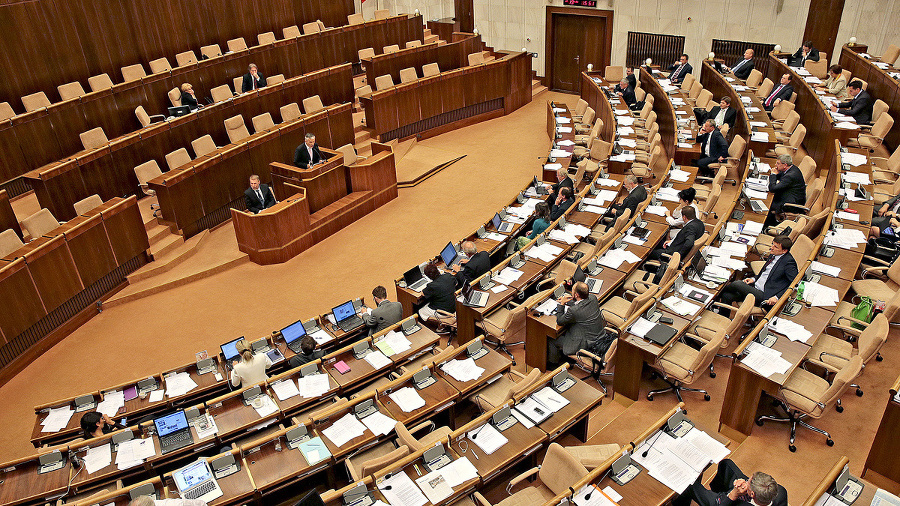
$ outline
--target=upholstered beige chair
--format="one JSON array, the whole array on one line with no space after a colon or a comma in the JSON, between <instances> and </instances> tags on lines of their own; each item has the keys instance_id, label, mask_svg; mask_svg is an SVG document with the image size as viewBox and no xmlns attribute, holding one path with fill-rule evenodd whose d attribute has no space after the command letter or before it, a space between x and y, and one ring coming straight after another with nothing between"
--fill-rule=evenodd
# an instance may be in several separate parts
<instances>
[{"instance_id":1,"label":"upholstered beige chair","mask_svg":"<svg viewBox=\"0 0 900 506\"><path fill-rule=\"evenodd\" d=\"M319 111L323 110L325 108L323 103L319 95L314 95L314 96L306 98L302 101L304 110L306 114L312 114Z\"/></svg>"},{"instance_id":2,"label":"upholstered beige chair","mask_svg":"<svg viewBox=\"0 0 900 506\"><path fill-rule=\"evenodd\" d=\"M757 89L756 93L757 97L763 100L767 98L774 88L774 82L768 78L765 78Z\"/></svg>"},{"instance_id":3,"label":"upholstered beige chair","mask_svg":"<svg viewBox=\"0 0 900 506\"><path fill-rule=\"evenodd\" d=\"M380 10L376 10L374 13L374 19L377 20L388 19L386 18L390 17L390 13L389 9L384 9Z\"/></svg>"},{"instance_id":4,"label":"upholstered beige chair","mask_svg":"<svg viewBox=\"0 0 900 506\"><path fill-rule=\"evenodd\" d=\"M302 113L298 104L294 102L281 107L280 110L280 115L283 123L291 122L301 117Z\"/></svg>"},{"instance_id":5,"label":"upholstered beige chair","mask_svg":"<svg viewBox=\"0 0 900 506\"><path fill-rule=\"evenodd\" d=\"M573 120L580 122L580 118L584 113L589 105L587 101L579 97L575 105L571 112Z\"/></svg>"},{"instance_id":6,"label":"upholstered beige chair","mask_svg":"<svg viewBox=\"0 0 900 506\"><path fill-rule=\"evenodd\" d=\"M178 107L182 105L181 98L181 93L180 88L176 87L168 91L167 95L173 107Z\"/></svg>"},{"instance_id":7,"label":"upholstered beige chair","mask_svg":"<svg viewBox=\"0 0 900 506\"><path fill-rule=\"evenodd\" d=\"M439 441L445 441L451 432L451 428L444 426L440 427L436 427L434 422L427 421L409 429L401 422L397 422L394 429L397 435L397 440L398 444L409 446L412 452L418 451L432 446ZM416 438L414 435L428 428L428 432L420 438Z\"/></svg>"},{"instance_id":8,"label":"upholstered beige chair","mask_svg":"<svg viewBox=\"0 0 900 506\"><path fill-rule=\"evenodd\" d=\"M791 111L782 123L776 128L776 138L779 143L784 143L788 141L799 124L800 120L799 114L795 111Z\"/></svg>"},{"instance_id":9,"label":"upholstered beige chair","mask_svg":"<svg viewBox=\"0 0 900 506\"><path fill-rule=\"evenodd\" d=\"M474 53L467 55L468 66L472 66L477 65L484 63L484 56L483 52Z\"/></svg>"},{"instance_id":10,"label":"upholstered beige chair","mask_svg":"<svg viewBox=\"0 0 900 506\"><path fill-rule=\"evenodd\" d=\"M683 79L680 89L683 93L688 94L696 82L696 78L691 74L686 74Z\"/></svg>"},{"instance_id":11,"label":"upholstered beige chair","mask_svg":"<svg viewBox=\"0 0 900 506\"><path fill-rule=\"evenodd\" d=\"M373 58L375 56L375 52L374 48L368 47L370 48L365 48L358 50L358 56L360 61Z\"/></svg>"},{"instance_id":12,"label":"upholstered beige chair","mask_svg":"<svg viewBox=\"0 0 900 506\"><path fill-rule=\"evenodd\" d=\"M146 73L144 69L142 64L135 64L129 66L123 67L121 70L123 77L124 82L127 82L141 79L146 77Z\"/></svg>"},{"instance_id":13,"label":"upholstered beige chair","mask_svg":"<svg viewBox=\"0 0 900 506\"><path fill-rule=\"evenodd\" d=\"M755 296L750 293L738 307L728 306L714 301L712 305L730 312L730 316L725 316L709 309L704 310L694 322L687 328L687 333L698 342L707 342L716 338L718 331L724 328L725 332L720 348L725 349L732 338L740 339L744 334L744 327L755 305ZM711 361L709 368L709 375L715 378L714 365ZM730 355L716 355L723 357L730 357Z\"/></svg>"},{"instance_id":14,"label":"upholstered beige chair","mask_svg":"<svg viewBox=\"0 0 900 506\"><path fill-rule=\"evenodd\" d=\"M878 59L882 62L887 63L893 66L896 61L900 55L900 47L899 47L891 43L880 58Z\"/></svg>"},{"instance_id":15,"label":"upholstered beige chair","mask_svg":"<svg viewBox=\"0 0 900 506\"><path fill-rule=\"evenodd\" d=\"M756 69L753 69L745 82L745 85L750 88L757 88L763 80L762 72Z\"/></svg>"},{"instance_id":16,"label":"upholstered beige chair","mask_svg":"<svg viewBox=\"0 0 900 506\"><path fill-rule=\"evenodd\" d=\"M190 65L196 64L198 60L193 50L189 50L184 52L176 54L175 58L178 67L182 67Z\"/></svg>"},{"instance_id":17,"label":"upholstered beige chair","mask_svg":"<svg viewBox=\"0 0 900 506\"><path fill-rule=\"evenodd\" d=\"M719 328L709 341L701 341L702 346L698 349L688 345L683 338L664 350L657 359L653 367L661 374L664 381L669 384L669 387L648 392L648 400L652 400L655 395L670 391L674 392L679 402L684 402L680 392L685 391L704 393L704 400L709 401L711 397L706 390L686 387L702 376L702 372L709 368L717 352L721 347L726 335L726 328Z\"/></svg>"},{"instance_id":18,"label":"upholstered beige chair","mask_svg":"<svg viewBox=\"0 0 900 506\"><path fill-rule=\"evenodd\" d=\"M422 41L420 40L412 40L405 43L405 48L408 49L422 46Z\"/></svg>"},{"instance_id":19,"label":"upholstered beige chair","mask_svg":"<svg viewBox=\"0 0 900 506\"><path fill-rule=\"evenodd\" d=\"M0 233L0 257L6 257L17 250L25 244L22 241L13 229L8 229Z\"/></svg>"},{"instance_id":20,"label":"upholstered beige chair","mask_svg":"<svg viewBox=\"0 0 900 506\"><path fill-rule=\"evenodd\" d=\"M149 62L149 65L151 74L155 74L164 72L168 72L172 70L172 66L166 57L163 57Z\"/></svg>"},{"instance_id":21,"label":"upholstered beige chair","mask_svg":"<svg viewBox=\"0 0 900 506\"><path fill-rule=\"evenodd\" d=\"M242 115L237 115L225 120L224 123L230 143L236 143L250 136L250 134L246 126Z\"/></svg>"},{"instance_id":22,"label":"upholstered beige chair","mask_svg":"<svg viewBox=\"0 0 900 506\"><path fill-rule=\"evenodd\" d=\"M275 36L274 32L266 32L264 33L258 34L258 44L263 45L274 44L277 40L276 36Z\"/></svg>"},{"instance_id":23,"label":"upholstered beige chair","mask_svg":"<svg viewBox=\"0 0 900 506\"><path fill-rule=\"evenodd\" d=\"M729 146L728 155L724 163L717 163L709 164L710 169L717 170L722 166L726 167L727 171L726 181L730 181L733 185L742 178L740 171L741 160L746 149L747 143L743 136L735 135ZM699 176L696 180L702 180Z\"/></svg>"},{"instance_id":24,"label":"upholstered beige chair","mask_svg":"<svg viewBox=\"0 0 900 506\"><path fill-rule=\"evenodd\" d=\"M305 33L297 25L293 25L283 29L283 39L291 39L299 37ZM315 31L309 33L318 33L318 25L315 23L307 23L313 25L310 29ZM306 29L306 25L304 25L304 30Z\"/></svg>"},{"instance_id":25,"label":"upholstered beige chair","mask_svg":"<svg viewBox=\"0 0 900 506\"><path fill-rule=\"evenodd\" d=\"M283 83L286 79L284 74L276 74L266 78L266 86L274 86L278 84Z\"/></svg>"},{"instance_id":26,"label":"upholstered beige chair","mask_svg":"<svg viewBox=\"0 0 900 506\"><path fill-rule=\"evenodd\" d=\"M200 157L211 153L217 150L218 148L215 144L211 136L207 134L191 142L191 145L196 157Z\"/></svg>"},{"instance_id":27,"label":"upholstered beige chair","mask_svg":"<svg viewBox=\"0 0 900 506\"><path fill-rule=\"evenodd\" d=\"M399 45L395 44L391 45L385 46L383 48L383 54L390 54L395 53L400 51Z\"/></svg>"},{"instance_id":28,"label":"upholstered beige chair","mask_svg":"<svg viewBox=\"0 0 900 506\"><path fill-rule=\"evenodd\" d=\"M356 25L363 24L365 21L364 17L362 13L355 13L348 15L348 25Z\"/></svg>"},{"instance_id":29,"label":"upholstered beige chair","mask_svg":"<svg viewBox=\"0 0 900 506\"><path fill-rule=\"evenodd\" d=\"M541 375L540 369L536 368L532 368L530 372L526 375L512 369L506 374L469 397L469 399L477 405L482 412L486 412L511 400L516 396L537 382Z\"/></svg>"},{"instance_id":30,"label":"upholstered beige chair","mask_svg":"<svg viewBox=\"0 0 900 506\"><path fill-rule=\"evenodd\" d=\"M593 125L594 119L596 115L596 111L592 108L588 107L582 116L582 119L580 123L574 123L574 132L577 134L584 134L588 133L591 129Z\"/></svg>"},{"instance_id":31,"label":"upholstered beige chair","mask_svg":"<svg viewBox=\"0 0 900 506\"><path fill-rule=\"evenodd\" d=\"M795 104L792 102L784 100L775 105L771 112L769 113L773 123L778 123L778 124L787 118L788 114L795 109Z\"/></svg>"},{"instance_id":32,"label":"upholstered beige chair","mask_svg":"<svg viewBox=\"0 0 900 506\"><path fill-rule=\"evenodd\" d=\"M801 124L796 126L786 143L780 143L776 144L775 148L767 151L765 156L774 157L785 154L794 156L801 146L808 130Z\"/></svg>"},{"instance_id":33,"label":"upholstered beige chair","mask_svg":"<svg viewBox=\"0 0 900 506\"><path fill-rule=\"evenodd\" d=\"M604 79L610 83L619 83L625 74L623 66L615 66L611 65L606 67L604 73Z\"/></svg>"},{"instance_id":34,"label":"upholstered beige chair","mask_svg":"<svg viewBox=\"0 0 900 506\"><path fill-rule=\"evenodd\" d=\"M319 33L321 30L319 24L316 22L311 22L303 24L303 34L312 34Z\"/></svg>"},{"instance_id":35,"label":"upholstered beige chair","mask_svg":"<svg viewBox=\"0 0 900 506\"><path fill-rule=\"evenodd\" d=\"M104 73L96 76L89 77L88 80L89 87L91 88L92 92L102 91L113 87L113 83L109 75Z\"/></svg>"},{"instance_id":36,"label":"upholstered beige chair","mask_svg":"<svg viewBox=\"0 0 900 506\"><path fill-rule=\"evenodd\" d=\"M367 158L359 156L352 144L346 144L339 147L336 151L340 152L343 156L343 164L346 166L350 166L356 163L361 160L365 160Z\"/></svg>"},{"instance_id":37,"label":"upholstered beige chair","mask_svg":"<svg viewBox=\"0 0 900 506\"><path fill-rule=\"evenodd\" d=\"M156 196L155 191L149 187L148 182L156 177L160 176L162 172L155 160L151 160L134 168L134 171L139 183L139 187L144 194L152 198ZM151 202L150 208L153 212L154 217L158 217L159 208L158 201L155 205Z\"/></svg>"},{"instance_id":38,"label":"upholstered beige chair","mask_svg":"<svg viewBox=\"0 0 900 506\"><path fill-rule=\"evenodd\" d=\"M9 119L17 115L8 102L2 102L0 105L0 121Z\"/></svg>"},{"instance_id":39,"label":"upholstered beige chair","mask_svg":"<svg viewBox=\"0 0 900 506\"><path fill-rule=\"evenodd\" d=\"M210 94L212 98L214 103L224 102L233 99L233 92L228 85L222 85L214 88L210 90Z\"/></svg>"},{"instance_id":40,"label":"upholstered beige chair","mask_svg":"<svg viewBox=\"0 0 900 506\"><path fill-rule=\"evenodd\" d=\"M680 253L676 252L671 255L666 265L666 268L659 282L660 283L653 283L656 272L649 272L639 268L634 270L625 280L623 287L628 295L636 295L651 290L655 292L662 286L666 284L674 278L678 271L681 261L681 257ZM655 262L651 265L648 261L649 265L661 266L659 262Z\"/></svg>"},{"instance_id":41,"label":"upholstered beige chair","mask_svg":"<svg viewBox=\"0 0 900 506\"><path fill-rule=\"evenodd\" d=\"M861 357L864 365L874 358L882 361L880 350L886 341L889 330L889 321L887 315L881 313L876 315L872 322L865 325L864 330L860 330L848 325L839 327L845 335L850 335L856 337L857 343L856 349L850 341L822 333L806 356L807 361L835 373L847 365L854 355ZM848 324L855 323L847 320ZM896 313L896 307L892 308Z\"/></svg>"},{"instance_id":42,"label":"upholstered beige chair","mask_svg":"<svg viewBox=\"0 0 900 506\"><path fill-rule=\"evenodd\" d=\"M188 151L182 147L165 155L166 163L170 171L178 168L192 161Z\"/></svg>"},{"instance_id":43,"label":"upholstered beige chair","mask_svg":"<svg viewBox=\"0 0 900 506\"><path fill-rule=\"evenodd\" d=\"M652 299L657 290L647 290L633 297L630 301L624 297L616 296L610 298L600 306L601 312L607 322L613 325L623 331L625 322L630 316L640 311L643 306Z\"/></svg>"},{"instance_id":44,"label":"upholstered beige chair","mask_svg":"<svg viewBox=\"0 0 900 506\"><path fill-rule=\"evenodd\" d=\"M35 111L49 107L51 103L44 92L39 92L22 97L22 102L26 112L30 112Z\"/></svg>"},{"instance_id":45,"label":"upholstered beige chair","mask_svg":"<svg viewBox=\"0 0 900 506\"><path fill-rule=\"evenodd\" d=\"M79 134L79 136L85 150L92 150L108 144L109 140L101 127L97 127L86 132Z\"/></svg>"},{"instance_id":46,"label":"upholstered beige chair","mask_svg":"<svg viewBox=\"0 0 900 506\"><path fill-rule=\"evenodd\" d=\"M485 316L480 323L485 333L485 344L496 346L497 350L506 353L514 366L516 362L508 346L525 345L526 316L528 308L549 296L551 289L537 292L520 304L510 303L500 307Z\"/></svg>"},{"instance_id":47,"label":"upholstered beige chair","mask_svg":"<svg viewBox=\"0 0 900 506\"><path fill-rule=\"evenodd\" d=\"M859 147L864 148L873 153L877 147L881 145L893 126L895 120L888 114L882 114L872 127L869 133L860 132L856 140L850 139L847 144L854 147ZM860 126L865 129L864 125Z\"/></svg>"},{"instance_id":48,"label":"upholstered beige chair","mask_svg":"<svg viewBox=\"0 0 900 506\"><path fill-rule=\"evenodd\" d=\"M878 99L874 102L872 111L871 122L872 124L876 123L882 114L889 111L889 107L885 101Z\"/></svg>"},{"instance_id":49,"label":"upholstered beige chair","mask_svg":"<svg viewBox=\"0 0 900 506\"><path fill-rule=\"evenodd\" d=\"M564 448L567 452L580 462L586 469L592 470L599 466L615 455L617 455L621 449L620 445L615 443L609 444L568 446Z\"/></svg>"},{"instance_id":50,"label":"upholstered beige chair","mask_svg":"<svg viewBox=\"0 0 900 506\"><path fill-rule=\"evenodd\" d=\"M436 76L440 74L440 69L438 63L430 63L423 66L422 69L423 78L431 77Z\"/></svg>"},{"instance_id":51,"label":"upholstered beige chair","mask_svg":"<svg viewBox=\"0 0 900 506\"><path fill-rule=\"evenodd\" d=\"M68 83L57 87L60 96L62 101L70 100L83 97L86 93L80 82L76 82Z\"/></svg>"},{"instance_id":52,"label":"upholstered beige chair","mask_svg":"<svg viewBox=\"0 0 900 506\"><path fill-rule=\"evenodd\" d=\"M251 120L255 133L258 133L266 131L275 127L275 124L270 113L267 112L260 115L254 116Z\"/></svg>"},{"instance_id":53,"label":"upholstered beige chair","mask_svg":"<svg viewBox=\"0 0 900 506\"><path fill-rule=\"evenodd\" d=\"M102 198L98 194L94 194L73 204L74 208L77 215L82 215L103 204Z\"/></svg>"},{"instance_id":54,"label":"upholstered beige chair","mask_svg":"<svg viewBox=\"0 0 900 506\"><path fill-rule=\"evenodd\" d=\"M217 44L210 44L212 45L202 46L200 51L202 55L208 58L215 58L223 55L220 46Z\"/></svg>"},{"instance_id":55,"label":"upholstered beige chair","mask_svg":"<svg viewBox=\"0 0 900 506\"><path fill-rule=\"evenodd\" d=\"M376 77L375 83L375 87L377 91L381 91L385 90L394 86L393 80L390 74L386 74L381 76Z\"/></svg>"},{"instance_id":56,"label":"upholstered beige chair","mask_svg":"<svg viewBox=\"0 0 900 506\"><path fill-rule=\"evenodd\" d=\"M410 448L405 445L395 448L391 442L384 442L345 459L348 472L352 481L357 481L382 469L387 467L410 454Z\"/></svg>"},{"instance_id":57,"label":"upholstered beige chair","mask_svg":"<svg viewBox=\"0 0 900 506\"><path fill-rule=\"evenodd\" d=\"M415 69L416 68L411 67L405 68L400 70L400 79L401 83L407 83L415 81L419 79Z\"/></svg>"},{"instance_id":58,"label":"upholstered beige chair","mask_svg":"<svg viewBox=\"0 0 900 506\"><path fill-rule=\"evenodd\" d=\"M588 472L578 459L566 451L563 447L556 443L550 443L541 465L521 474L510 481L505 490L512 495L497 504L501 506L536 505L545 503L554 497L566 491L580 480L587 476ZM512 490L519 484L536 475L537 479L530 485L512 494Z\"/></svg>"},{"instance_id":59,"label":"upholstered beige chair","mask_svg":"<svg viewBox=\"0 0 900 506\"><path fill-rule=\"evenodd\" d=\"M226 45L230 53L231 52L237 52L249 49L244 38L240 37L241 38L232 39L227 41Z\"/></svg>"},{"instance_id":60,"label":"upholstered beige chair","mask_svg":"<svg viewBox=\"0 0 900 506\"><path fill-rule=\"evenodd\" d=\"M21 221L22 232L27 234L33 240L46 234L58 227L60 223L47 208L42 208L41 210L27 217Z\"/></svg>"},{"instance_id":61,"label":"upholstered beige chair","mask_svg":"<svg viewBox=\"0 0 900 506\"><path fill-rule=\"evenodd\" d=\"M140 105L135 108L135 114L142 128L146 127L155 122L166 120L164 115L149 115L143 107Z\"/></svg>"}]
</instances>

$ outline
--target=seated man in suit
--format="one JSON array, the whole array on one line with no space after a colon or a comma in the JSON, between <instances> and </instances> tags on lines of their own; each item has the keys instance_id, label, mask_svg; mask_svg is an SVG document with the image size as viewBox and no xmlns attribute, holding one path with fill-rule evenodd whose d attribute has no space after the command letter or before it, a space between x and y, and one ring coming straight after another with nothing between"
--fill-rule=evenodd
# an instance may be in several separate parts
<instances>
[{"instance_id":1,"label":"seated man in suit","mask_svg":"<svg viewBox=\"0 0 900 506\"><path fill-rule=\"evenodd\" d=\"M270 188L265 184L260 184L260 179L258 175L252 175L250 178L250 188L245 191L245 201L247 210L255 214L257 214L264 209L271 207L276 204L275 198Z\"/></svg>"},{"instance_id":2,"label":"seated man in suit","mask_svg":"<svg viewBox=\"0 0 900 506\"><path fill-rule=\"evenodd\" d=\"M630 109L636 102L636 97L633 89L629 84L627 79L623 78L614 88L613 92L620 97L620 98Z\"/></svg>"},{"instance_id":3,"label":"seated man in suit","mask_svg":"<svg viewBox=\"0 0 900 506\"><path fill-rule=\"evenodd\" d=\"M678 497L672 502L673 506L689 506L692 500L697 502L701 506L720 506L724 505L743 506L788 506L787 490L776 483L770 475L758 471L749 479L731 459L723 459L718 465L717 473L710 484L710 489L706 489L702 483L702 475Z\"/></svg>"},{"instance_id":4,"label":"seated man in suit","mask_svg":"<svg viewBox=\"0 0 900 506\"><path fill-rule=\"evenodd\" d=\"M852 99L831 106L831 111L854 117L857 124L863 125L871 123L872 119L873 107L874 102L871 95L862 88L862 84L859 80L853 79L848 86L848 93Z\"/></svg>"},{"instance_id":5,"label":"seated man in suit","mask_svg":"<svg viewBox=\"0 0 900 506\"><path fill-rule=\"evenodd\" d=\"M257 64L251 63L248 68L248 73L243 76L241 93L243 93L261 88L266 86L266 81L263 75L258 72Z\"/></svg>"},{"instance_id":6,"label":"seated man in suit","mask_svg":"<svg viewBox=\"0 0 900 506\"><path fill-rule=\"evenodd\" d=\"M626 66L626 74L625 78L628 82L628 84L634 91L637 87L637 80L634 74L635 67L631 66Z\"/></svg>"},{"instance_id":7,"label":"seated man in suit","mask_svg":"<svg viewBox=\"0 0 900 506\"><path fill-rule=\"evenodd\" d=\"M701 157L692 161L692 164L698 167L698 175L705 177L714 177L714 172L709 166L710 164L723 162L728 155L728 145L726 140L716 126L714 119L707 119L701 128L697 137L697 142L701 143Z\"/></svg>"},{"instance_id":8,"label":"seated man in suit","mask_svg":"<svg viewBox=\"0 0 900 506\"><path fill-rule=\"evenodd\" d=\"M766 111L770 111L783 100L789 100L794 92L791 82L791 75L786 73L781 78L779 85L775 87L768 97L763 102L764 108Z\"/></svg>"},{"instance_id":9,"label":"seated man in suit","mask_svg":"<svg viewBox=\"0 0 900 506\"><path fill-rule=\"evenodd\" d=\"M812 41L805 41L800 49L798 49L789 60L789 65L796 67L803 67L808 59L817 63L820 59L820 55L818 49L814 48Z\"/></svg>"},{"instance_id":10,"label":"seated man in suit","mask_svg":"<svg viewBox=\"0 0 900 506\"><path fill-rule=\"evenodd\" d=\"M294 158L294 166L305 169L327 160L327 157L323 156L317 144L315 135L311 133L306 133L304 139L304 143L296 148Z\"/></svg>"},{"instance_id":11,"label":"seated man in suit","mask_svg":"<svg viewBox=\"0 0 900 506\"><path fill-rule=\"evenodd\" d=\"M792 240L787 236L781 235L775 237L772 242L767 261L757 278L749 277L742 280L732 282L725 286L720 296L720 300L724 305L728 306L735 302L741 303L750 294L754 295L757 306L773 306L785 292L798 273L797 263L789 251L792 245ZM723 308L723 313L728 314Z\"/></svg>"},{"instance_id":12,"label":"seated man in suit","mask_svg":"<svg viewBox=\"0 0 900 506\"><path fill-rule=\"evenodd\" d=\"M398 302L388 301L386 287L379 285L373 289L372 293L376 308L367 308L361 316L369 329L369 335L374 334L391 326L399 322L402 318L402 304Z\"/></svg>"},{"instance_id":13,"label":"seated man in suit","mask_svg":"<svg viewBox=\"0 0 900 506\"><path fill-rule=\"evenodd\" d=\"M457 288L478 278L490 270L490 254L486 251L479 252L473 241L466 241L462 243L461 248L467 258L461 260L458 266L450 269L456 273L456 284Z\"/></svg>"},{"instance_id":14,"label":"seated man in suit","mask_svg":"<svg viewBox=\"0 0 900 506\"><path fill-rule=\"evenodd\" d=\"M419 309L418 314L423 322L433 318L437 318L436 310L442 310L451 313L456 313L456 299L455 295L456 287L456 281L453 275L448 272L441 273L433 263L430 263L425 266L424 271L425 276L432 280L423 288L422 297L425 304Z\"/></svg>"},{"instance_id":15,"label":"seated man in suit","mask_svg":"<svg viewBox=\"0 0 900 506\"><path fill-rule=\"evenodd\" d=\"M564 357L575 353L586 346L587 341L604 338L606 322L602 315L596 295L590 294L587 284L583 282L576 282L572 288L572 294L561 297L558 302L563 305L557 312L557 325L564 327L558 338L547 340L547 355L549 364L553 367L564 361Z\"/></svg>"},{"instance_id":16,"label":"seated man in suit","mask_svg":"<svg viewBox=\"0 0 900 506\"><path fill-rule=\"evenodd\" d=\"M737 77L746 81L754 67L754 63L753 59L754 53L753 49L749 48L745 50L743 58L730 68L726 67L726 71L730 71Z\"/></svg>"},{"instance_id":17,"label":"seated man in suit","mask_svg":"<svg viewBox=\"0 0 900 506\"><path fill-rule=\"evenodd\" d=\"M682 54L679 60L671 65L668 69L671 71L669 78L672 84L681 84L685 76L692 73L692 67L688 62L689 58L687 54Z\"/></svg>"},{"instance_id":18,"label":"seated man in suit","mask_svg":"<svg viewBox=\"0 0 900 506\"><path fill-rule=\"evenodd\" d=\"M557 183L553 184L554 185L545 184L548 188L550 192L546 201L551 207L556 202L561 188L566 187L574 191L574 182L571 178L566 167L561 167L556 171L557 179Z\"/></svg>"},{"instance_id":19,"label":"seated man in suit","mask_svg":"<svg viewBox=\"0 0 900 506\"><path fill-rule=\"evenodd\" d=\"M574 202L574 198L571 189L567 187L563 187L560 191L559 195L551 208L550 221L554 221L563 215L571 206Z\"/></svg>"},{"instance_id":20,"label":"seated man in suit","mask_svg":"<svg viewBox=\"0 0 900 506\"><path fill-rule=\"evenodd\" d=\"M671 256L674 253L679 253L681 259L686 260L697 239L699 239L705 232L705 227L702 221L696 218L696 212L694 207L686 206L682 208L681 213L685 223L673 239L664 243L662 248L653 249L650 253L647 259L656 261L663 260L663 255Z\"/></svg>"},{"instance_id":21,"label":"seated man in suit","mask_svg":"<svg viewBox=\"0 0 900 506\"><path fill-rule=\"evenodd\" d=\"M324 357L324 350L316 350L316 341L309 335L304 335L300 341L300 345L301 353L292 357L289 361L289 368L296 368Z\"/></svg>"},{"instance_id":22,"label":"seated man in suit","mask_svg":"<svg viewBox=\"0 0 900 506\"><path fill-rule=\"evenodd\" d=\"M626 209L630 209L632 218L635 215L638 205L648 198L646 190L642 185L638 184L637 177L630 173L624 181L623 186L628 193L621 203L611 205L607 213L614 213L613 220L622 215Z\"/></svg>"},{"instance_id":23,"label":"seated man in suit","mask_svg":"<svg viewBox=\"0 0 900 506\"><path fill-rule=\"evenodd\" d=\"M729 128L733 128L735 123L737 114L735 109L730 107L731 99L727 96L723 96L720 100L719 105L714 107L710 111L700 108L695 108L694 111L699 123L709 119L714 120L716 127L721 127L725 124L729 124Z\"/></svg>"},{"instance_id":24,"label":"seated man in suit","mask_svg":"<svg viewBox=\"0 0 900 506\"><path fill-rule=\"evenodd\" d=\"M764 227L776 225L779 221L777 216L783 212L783 206L788 203L802 205L806 204L806 184L802 173L798 167L793 165L791 154L778 155L773 172L769 177L768 191L774 194L771 205Z\"/></svg>"}]
</instances>

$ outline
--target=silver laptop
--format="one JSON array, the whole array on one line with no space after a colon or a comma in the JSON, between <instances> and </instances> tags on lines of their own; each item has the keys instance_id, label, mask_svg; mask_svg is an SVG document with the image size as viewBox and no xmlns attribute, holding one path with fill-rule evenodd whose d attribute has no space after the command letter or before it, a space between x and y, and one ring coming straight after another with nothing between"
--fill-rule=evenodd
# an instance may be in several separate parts
<instances>
[{"instance_id":1,"label":"silver laptop","mask_svg":"<svg viewBox=\"0 0 900 506\"><path fill-rule=\"evenodd\" d=\"M223 494L212 473L206 460L200 460L174 472L173 478L178 489L180 495L183 499L196 500L200 500L208 503L222 496Z\"/></svg>"}]
</instances>

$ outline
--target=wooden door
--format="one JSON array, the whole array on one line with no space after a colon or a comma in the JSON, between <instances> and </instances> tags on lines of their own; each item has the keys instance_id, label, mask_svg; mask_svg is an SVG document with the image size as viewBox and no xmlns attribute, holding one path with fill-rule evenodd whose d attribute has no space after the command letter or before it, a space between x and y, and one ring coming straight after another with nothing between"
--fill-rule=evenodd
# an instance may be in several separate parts
<instances>
[{"instance_id":1,"label":"wooden door","mask_svg":"<svg viewBox=\"0 0 900 506\"><path fill-rule=\"evenodd\" d=\"M580 94L581 86L580 73L585 71L588 64L592 64L595 70L603 70L610 60L612 24L612 12L582 9L547 7L548 24L548 59L546 65L549 88L556 90Z\"/></svg>"},{"instance_id":2,"label":"wooden door","mask_svg":"<svg viewBox=\"0 0 900 506\"><path fill-rule=\"evenodd\" d=\"M822 0L813 2L810 6L803 38L804 41L812 41L814 46L821 51L828 53L828 62L837 62L840 56L834 52L840 50L840 46L835 44L843 11L845 0Z\"/></svg>"}]
</instances>

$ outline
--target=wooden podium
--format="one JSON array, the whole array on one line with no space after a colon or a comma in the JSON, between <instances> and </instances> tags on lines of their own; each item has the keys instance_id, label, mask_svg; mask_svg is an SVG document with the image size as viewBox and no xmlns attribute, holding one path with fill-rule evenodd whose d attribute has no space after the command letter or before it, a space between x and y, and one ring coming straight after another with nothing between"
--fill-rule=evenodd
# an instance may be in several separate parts
<instances>
[{"instance_id":1,"label":"wooden podium","mask_svg":"<svg viewBox=\"0 0 900 506\"><path fill-rule=\"evenodd\" d=\"M290 197L257 214L231 209L239 250L248 254L254 263L264 265L282 263L299 254L304 248L302 240L309 229L310 216L308 203L304 189L294 187L299 191Z\"/></svg>"}]
</instances>

